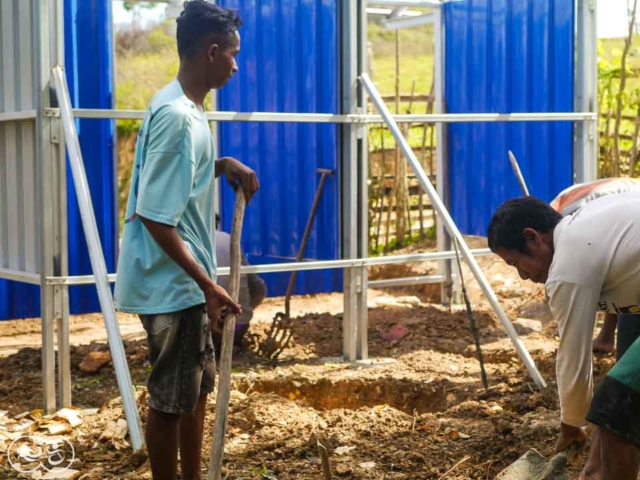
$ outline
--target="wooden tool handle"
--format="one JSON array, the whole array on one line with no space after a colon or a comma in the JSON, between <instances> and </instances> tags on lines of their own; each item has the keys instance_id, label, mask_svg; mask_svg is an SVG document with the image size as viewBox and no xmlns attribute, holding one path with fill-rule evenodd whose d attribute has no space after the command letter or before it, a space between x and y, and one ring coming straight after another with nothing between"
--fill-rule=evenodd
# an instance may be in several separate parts
<instances>
[{"instance_id":1,"label":"wooden tool handle","mask_svg":"<svg viewBox=\"0 0 640 480\"><path fill-rule=\"evenodd\" d=\"M220 480L221 476L228 411L230 396L231 368L236 320L236 314L230 314L225 317L221 350L216 402L215 420L209 470L209 480ZM237 302L239 297L241 256L240 242L246 202L242 187L238 187L236 191L236 199L232 227L230 245L230 282L229 295Z\"/></svg>"}]
</instances>

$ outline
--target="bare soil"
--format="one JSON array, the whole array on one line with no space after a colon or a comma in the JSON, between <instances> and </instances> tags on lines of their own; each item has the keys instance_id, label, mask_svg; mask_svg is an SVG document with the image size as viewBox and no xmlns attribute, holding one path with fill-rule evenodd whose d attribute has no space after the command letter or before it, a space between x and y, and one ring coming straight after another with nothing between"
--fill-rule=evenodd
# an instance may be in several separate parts
<instances>
[{"instance_id":1,"label":"bare soil","mask_svg":"<svg viewBox=\"0 0 640 480\"><path fill-rule=\"evenodd\" d=\"M323 479L317 440L326 446L335 479L490 479L532 447L550 457L558 431L559 414L554 369L557 340L540 287L526 284L494 256L480 259L480 263L511 319L522 317L542 320L544 331L522 337L549 386L538 391L465 266L463 270L478 325L490 388L482 388L479 365L465 310L457 306L450 310L433 303L438 291L432 286L369 292L369 362L352 363L342 362L342 294L295 297L293 340L277 363L263 360L254 354L251 347L266 335L271 317L282 307L282 299L270 299L258 311L245 346L235 352L225 462L229 479ZM83 374L77 367L91 350L108 350L101 315L85 315L72 320L73 405L81 409L84 423L66 434L77 450L73 467L85 479L151 479L145 452L133 454L126 440L98 440L109 422L124 417L113 368L110 363L94 375ZM0 323L0 410L7 410L6 419L40 407L42 395L38 319ZM135 316L120 316L132 378L135 385L142 419L146 418L146 380L149 370L144 334ZM435 271L437 263L372 270L371 275L378 278L421 274ZM206 473L215 411L215 396L210 396L202 468ZM385 333L400 323L406 330L406 336L396 341L383 340ZM613 364L613 356L596 358L596 371L599 378ZM0 458L0 478L20 478L7 464L3 451ZM472 246L482 246L482 240L472 239ZM4 431L0 417L0 439ZM578 464L571 471L577 475Z\"/></svg>"}]
</instances>

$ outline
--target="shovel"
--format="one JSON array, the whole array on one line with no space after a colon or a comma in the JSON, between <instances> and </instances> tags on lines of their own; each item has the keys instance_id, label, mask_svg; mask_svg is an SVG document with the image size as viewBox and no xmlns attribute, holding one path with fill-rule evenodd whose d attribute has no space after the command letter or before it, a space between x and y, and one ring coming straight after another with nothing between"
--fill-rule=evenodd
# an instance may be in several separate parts
<instances>
[{"instance_id":1,"label":"shovel","mask_svg":"<svg viewBox=\"0 0 640 480\"><path fill-rule=\"evenodd\" d=\"M217 392L215 421L210 459L209 480L221 480L224 451L224 443L227 424L228 411L230 396L231 370L236 314L228 314L225 319L220 359L219 376ZM240 247L240 241L246 201L242 187L238 187L236 193L236 199L232 225L231 238L230 286L229 291L230 296L237 302L239 295L241 258Z\"/></svg>"},{"instance_id":2,"label":"shovel","mask_svg":"<svg viewBox=\"0 0 640 480\"><path fill-rule=\"evenodd\" d=\"M537 451L535 449L531 449L514 463L497 475L494 480L569 480L569 476L565 472L566 466L577 454L581 448L580 444L575 443L548 460Z\"/></svg>"}]
</instances>

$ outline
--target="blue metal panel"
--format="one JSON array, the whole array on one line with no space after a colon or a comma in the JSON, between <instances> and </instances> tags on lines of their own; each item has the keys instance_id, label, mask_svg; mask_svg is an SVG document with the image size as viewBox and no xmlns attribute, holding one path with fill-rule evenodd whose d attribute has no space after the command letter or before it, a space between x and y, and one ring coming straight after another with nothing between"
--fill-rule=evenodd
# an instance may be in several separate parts
<instances>
[{"instance_id":1,"label":"blue metal panel","mask_svg":"<svg viewBox=\"0 0 640 480\"><path fill-rule=\"evenodd\" d=\"M73 108L112 108L113 94L112 75L113 69L111 0L65 1L65 64ZM84 119L76 122L95 214L107 268L111 272L115 272L117 241L117 206L114 186L116 182L113 155L114 133L111 120L90 120ZM92 274L91 266L71 174L68 168L69 270L71 275ZM100 311L95 285L70 288L70 308L72 313Z\"/></svg>"},{"instance_id":2,"label":"blue metal panel","mask_svg":"<svg viewBox=\"0 0 640 480\"><path fill-rule=\"evenodd\" d=\"M338 151L337 125L231 123L220 124L221 155L236 157L256 170L261 182L261 190L247 209L242 242L251 263L279 263L293 261L297 253L319 178L316 168L335 168L336 174L327 181L305 257L309 259L334 259L339 257L339 186L337 173ZM338 63L338 0L226 0L219 3L227 7L238 9L243 19L242 36L242 49L238 57L239 73L219 94L219 109L231 111L243 111L337 113L339 89ZM298 277L296 293L312 293L341 290L342 277L339 271L303 272ZM227 232L231 225L234 195L228 185L224 185L222 195L222 225ZM281 295L285 293L289 273L265 275L270 295Z\"/></svg>"},{"instance_id":3,"label":"blue metal panel","mask_svg":"<svg viewBox=\"0 0 640 480\"><path fill-rule=\"evenodd\" d=\"M573 112L574 62L574 0L465 0L446 4L445 8L446 42L445 96L448 113ZM573 179L573 128L571 122L515 123L453 124L448 127L448 137L451 213L463 233L484 235L493 211L508 198L522 195L508 160L507 151L512 150L517 157L531 194L549 201L562 189L571 184Z\"/></svg>"},{"instance_id":4,"label":"blue metal panel","mask_svg":"<svg viewBox=\"0 0 640 480\"><path fill-rule=\"evenodd\" d=\"M113 96L111 78L113 68L111 18L111 0L64 0L65 29L65 65L73 108L111 108ZM117 243L116 216L115 175L113 161L113 129L109 120L83 120L76 121L98 227L108 269L114 273ZM35 317L40 316L39 287L0 280L0 319ZM91 266L70 171L68 175L68 224L69 246L69 271L71 275L91 274ZM72 313L84 313L100 310L95 285L70 288L70 308Z\"/></svg>"}]
</instances>

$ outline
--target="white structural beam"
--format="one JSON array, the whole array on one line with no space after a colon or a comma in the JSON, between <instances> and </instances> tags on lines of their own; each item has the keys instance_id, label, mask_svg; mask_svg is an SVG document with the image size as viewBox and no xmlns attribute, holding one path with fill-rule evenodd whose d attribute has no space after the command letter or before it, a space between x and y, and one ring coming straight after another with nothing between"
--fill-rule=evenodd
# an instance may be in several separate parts
<instances>
[{"instance_id":1,"label":"white structural beam","mask_svg":"<svg viewBox=\"0 0 640 480\"><path fill-rule=\"evenodd\" d=\"M394 10L387 8L382 8L368 7L366 10L367 14L371 15L375 15L388 16L392 14ZM408 10L404 10L400 15L404 17L413 16L418 16L422 14L421 12L417 11Z\"/></svg>"},{"instance_id":2,"label":"white structural beam","mask_svg":"<svg viewBox=\"0 0 640 480\"><path fill-rule=\"evenodd\" d=\"M37 285L41 285L41 278L40 274L26 272L8 269L4 268L0 268L0 279L3 279L20 282Z\"/></svg>"},{"instance_id":3,"label":"white structural beam","mask_svg":"<svg viewBox=\"0 0 640 480\"><path fill-rule=\"evenodd\" d=\"M142 448L144 441L133 387L127 362L108 279L107 271L94 212L74 119L72 112L65 73L61 66L55 66L53 70L53 78L57 96L60 105L64 134L82 222L88 246L92 268L96 282L99 300L104 319L118 384L127 420L133 449L138 450Z\"/></svg>"},{"instance_id":4,"label":"white structural beam","mask_svg":"<svg viewBox=\"0 0 640 480\"><path fill-rule=\"evenodd\" d=\"M440 283L444 281L444 277L441 275L425 275L421 276L405 277L391 279L369 280L368 284L370 288L388 288L406 286L410 286L426 284Z\"/></svg>"},{"instance_id":5,"label":"white structural beam","mask_svg":"<svg viewBox=\"0 0 640 480\"><path fill-rule=\"evenodd\" d=\"M386 123L404 154L411 165L422 187L428 195L441 221L447 229L450 235L458 242L461 252L506 332L510 338L518 354L525 365L530 375L538 387L545 388L546 384L524 344L520 339L487 280L448 211L443 203L407 141L400 130L398 124L394 122L389 111L369 76L365 73L361 76L361 80L375 106L385 119Z\"/></svg>"},{"instance_id":6,"label":"white structural beam","mask_svg":"<svg viewBox=\"0 0 640 480\"><path fill-rule=\"evenodd\" d=\"M420 122L435 123L480 123L507 122L592 121L597 119L597 114L590 112L555 112L551 113L491 113L455 114L407 114L391 115L396 123L416 123ZM255 112L231 112L218 111L206 113L209 121L255 122L264 123L383 123L383 116L370 114L336 114L300 113ZM105 119L143 119L146 111L140 110L82 109L73 109L74 118ZM45 108L44 117L56 117L60 115L59 108Z\"/></svg>"},{"instance_id":7,"label":"white structural beam","mask_svg":"<svg viewBox=\"0 0 640 480\"><path fill-rule=\"evenodd\" d=\"M0 122L12 122L18 120L25 120L36 119L37 113L35 110L24 110L26 111L6 112L0 112Z\"/></svg>"},{"instance_id":8,"label":"white structural beam","mask_svg":"<svg viewBox=\"0 0 640 480\"><path fill-rule=\"evenodd\" d=\"M398 16L390 18L387 18L383 21L385 28L392 30L411 27L420 26L433 23L436 19L436 15L433 13L427 13L409 17Z\"/></svg>"},{"instance_id":9,"label":"white structural beam","mask_svg":"<svg viewBox=\"0 0 640 480\"><path fill-rule=\"evenodd\" d=\"M403 7L424 8L437 7L441 7L444 2L437 0L369 0L365 3L369 6L381 6L393 8Z\"/></svg>"},{"instance_id":10,"label":"white structural beam","mask_svg":"<svg viewBox=\"0 0 640 480\"><path fill-rule=\"evenodd\" d=\"M359 73L366 70L366 0L345 0L341 2L342 54L341 112L349 118L358 118L358 122L348 122L340 127L341 143L340 168L342 181L341 188L341 223L342 257L347 260L365 257L368 251L368 241L367 160L366 133L363 126L356 123L365 123L362 115L366 109L364 92L358 81ZM344 269L343 356L350 361L367 358L367 335L368 313L366 297L367 293L367 269L360 265L353 265Z\"/></svg>"},{"instance_id":11,"label":"white structural beam","mask_svg":"<svg viewBox=\"0 0 640 480\"><path fill-rule=\"evenodd\" d=\"M574 107L576 111L590 113L594 115L584 122L575 123L574 165L575 179L577 183L592 181L597 179L598 169L597 88L598 83L597 58L597 0L577 0L576 70Z\"/></svg>"},{"instance_id":12,"label":"white structural beam","mask_svg":"<svg viewBox=\"0 0 640 480\"><path fill-rule=\"evenodd\" d=\"M453 259L457 256L454 251L444 251L405 255L398 255L335 260L309 261L299 262L242 266L240 270L242 274L259 274L285 272L348 268L357 267L369 267L383 265L435 261L447 259ZM85 275L83 276L49 277L45 280L48 285L86 285L95 283L94 275ZM494 254L487 248L471 250L473 256L485 256ZM217 271L218 276L229 275L229 267L220 267ZM108 274L109 282L116 282L116 274ZM0 279L4 272L0 269Z\"/></svg>"},{"instance_id":13,"label":"white structural beam","mask_svg":"<svg viewBox=\"0 0 640 480\"><path fill-rule=\"evenodd\" d=\"M52 3L47 0L38 0L35 4L34 15L34 49L36 68L37 111L36 122L36 147L38 202L40 257L41 263L40 267L41 285L40 293L41 313L42 361L43 393L43 405L45 412L52 413L56 410L55 373L55 297L54 288L46 285L46 278L56 274L54 266L55 247L54 218L55 211L53 198L55 187L53 183L55 171L52 147L52 121L41 113L43 109L51 106L50 90L51 86L51 58L49 46L51 37L56 34L51 34Z\"/></svg>"},{"instance_id":14,"label":"white structural beam","mask_svg":"<svg viewBox=\"0 0 640 480\"><path fill-rule=\"evenodd\" d=\"M444 115L445 69L445 37L444 20L442 8L435 11L434 30L434 101L435 114ZM446 208L449 209L448 192L449 166L446 151L447 147L446 124L439 122L436 126L436 189ZM451 259L440 262L439 272L444 278L441 287L441 301L442 305L449 305L453 300L452 296L453 278ZM436 234L438 252L451 250L451 239L442 222L438 222Z\"/></svg>"}]
</instances>

